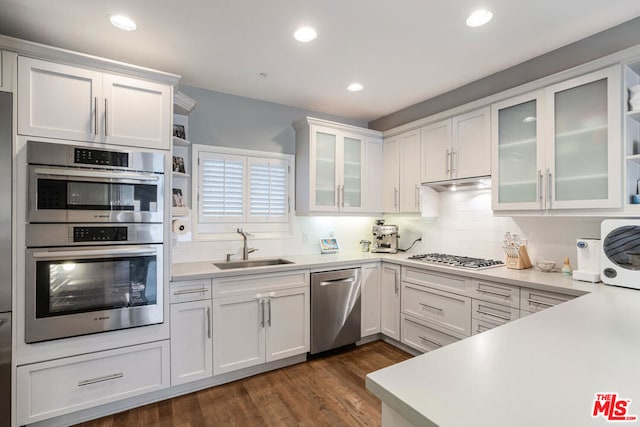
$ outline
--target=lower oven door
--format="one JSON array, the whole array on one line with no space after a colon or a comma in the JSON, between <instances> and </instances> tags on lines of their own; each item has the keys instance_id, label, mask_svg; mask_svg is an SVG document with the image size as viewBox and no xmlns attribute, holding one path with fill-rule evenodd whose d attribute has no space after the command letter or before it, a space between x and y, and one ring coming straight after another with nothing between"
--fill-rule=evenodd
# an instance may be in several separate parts
<instances>
[{"instance_id":1,"label":"lower oven door","mask_svg":"<svg viewBox=\"0 0 640 427\"><path fill-rule=\"evenodd\" d=\"M157 245L103 246L76 248L46 248L28 249L26 253L26 317L25 340L30 343L154 324L163 323L163 265L162 244Z\"/></svg>"}]
</instances>

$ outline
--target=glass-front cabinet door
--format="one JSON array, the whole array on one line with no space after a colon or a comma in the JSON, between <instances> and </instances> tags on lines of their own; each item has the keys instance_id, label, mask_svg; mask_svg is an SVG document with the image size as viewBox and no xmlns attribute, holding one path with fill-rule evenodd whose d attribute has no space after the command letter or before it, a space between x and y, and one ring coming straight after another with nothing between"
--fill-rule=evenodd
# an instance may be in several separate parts
<instances>
[{"instance_id":1,"label":"glass-front cabinet door","mask_svg":"<svg viewBox=\"0 0 640 427\"><path fill-rule=\"evenodd\" d=\"M313 128L311 149L312 151L312 160L311 165L314 169L311 174L313 184L311 187L312 191L310 204L314 210L323 211L333 211L337 210L338 196L337 174L338 170L337 166L338 136L334 130L317 127Z\"/></svg>"},{"instance_id":2,"label":"glass-front cabinet door","mask_svg":"<svg viewBox=\"0 0 640 427\"><path fill-rule=\"evenodd\" d=\"M312 184L311 204L312 210L319 211L335 212L342 211L347 212L351 211L356 212L363 209L363 179L365 147L363 137L356 135L349 134L318 126L314 126L312 132L312 142L311 147L312 153L311 170Z\"/></svg>"},{"instance_id":3,"label":"glass-front cabinet door","mask_svg":"<svg viewBox=\"0 0 640 427\"><path fill-rule=\"evenodd\" d=\"M539 210L584 208L591 209L620 207L622 166L621 159L621 79L619 67L612 67L559 83L531 93L493 104L492 109L492 147L493 153L492 204L493 210Z\"/></svg>"},{"instance_id":4,"label":"glass-front cabinet door","mask_svg":"<svg viewBox=\"0 0 640 427\"><path fill-rule=\"evenodd\" d=\"M363 172L364 142L362 137L345 134L342 139L342 168L341 185L339 195L340 211L356 211L361 209L363 205L362 201L363 195Z\"/></svg>"},{"instance_id":5,"label":"glass-front cabinet door","mask_svg":"<svg viewBox=\"0 0 640 427\"><path fill-rule=\"evenodd\" d=\"M547 153L547 209L584 208L604 208L621 206L621 105L620 70L617 66L592 73L546 88L546 96L550 114L548 137L550 144Z\"/></svg>"},{"instance_id":6,"label":"glass-front cabinet door","mask_svg":"<svg viewBox=\"0 0 640 427\"><path fill-rule=\"evenodd\" d=\"M537 91L497 103L492 105L492 149L493 153L492 198L493 210L515 210L540 209L544 208L543 193L544 148L540 136L541 119L540 115L543 91Z\"/></svg>"}]
</instances>

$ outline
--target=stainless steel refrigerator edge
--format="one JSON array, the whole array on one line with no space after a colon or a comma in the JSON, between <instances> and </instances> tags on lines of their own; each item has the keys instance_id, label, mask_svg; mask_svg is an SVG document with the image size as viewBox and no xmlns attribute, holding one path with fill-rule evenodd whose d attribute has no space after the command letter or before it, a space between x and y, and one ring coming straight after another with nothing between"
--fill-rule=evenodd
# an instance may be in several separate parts
<instances>
[{"instance_id":1,"label":"stainless steel refrigerator edge","mask_svg":"<svg viewBox=\"0 0 640 427\"><path fill-rule=\"evenodd\" d=\"M12 344L11 335L11 306L12 238L12 147L11 143L12 131L12 94L0 92L0 241L0 426L9 426L11 422L11 348Z\"/></svg>"},{"instance_id":2,"label":"stainless steel refrigerator edge","mask_svg":"<svg viewBox=\"0 0 640 427\"><path fill-rule=\"evenodd\" d=\"M311 274L311 338L310 353L314 354L355 343L361 338L361 273L360 268L352 269L323 272Z\"/></svg>"}]
</instances>

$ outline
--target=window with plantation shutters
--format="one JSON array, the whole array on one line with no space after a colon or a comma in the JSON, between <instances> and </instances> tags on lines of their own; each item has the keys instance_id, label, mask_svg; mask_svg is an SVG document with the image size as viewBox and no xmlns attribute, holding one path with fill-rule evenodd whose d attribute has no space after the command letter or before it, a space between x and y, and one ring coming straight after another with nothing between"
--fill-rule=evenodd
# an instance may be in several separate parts
<instances>
[{"instance_id":1,"label":"window with plantation shutters","mask_svg":"<svg viewBox=\"0 0 640 427\"><path fill-rule=\"evenodd\" d=\"M252 233L289 233L289 223L293 183L291 170L295 161L292 155L193 144L193 154L197 160L194 173L198 180L194 182L194 192L198 209L194 210L193 233L204 238L225 238L236 237L236 229L242 227Z\"/></svg>"},{"instance_id":2,"label":"window with plantation shutters","mask_svg":"<svg viewBox=\"0 0 640 427\"><path fill-rule=\"evenodd\" d=\"M261 158L248 158L249 180L249 214L248 221L261 221L282 222L288 220L288 212L289 208L288 199L288 162L285 160Z\"/></svg>"},{"instance_id":3,"label":"window with plantation shutters","mask_svg":"<svg viewBox=\"0 0 640 427\"><path fill-rule=\"evenodd\" d=\"M202 152L199 158L199 214L201 222L210 222L243 221L245 216L245 180L246 158L239 156L226 155Z\"/></svg>"}]
</instances>

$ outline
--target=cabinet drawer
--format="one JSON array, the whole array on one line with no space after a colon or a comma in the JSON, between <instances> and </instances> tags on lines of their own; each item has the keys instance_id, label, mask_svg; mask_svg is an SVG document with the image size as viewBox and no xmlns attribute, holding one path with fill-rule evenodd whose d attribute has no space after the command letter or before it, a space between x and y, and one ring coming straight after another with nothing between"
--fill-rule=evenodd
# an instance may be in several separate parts
<instances>
[{"instance_id":1,"label":"cabinet drawer","mask_svg":"<svg viewBox=\"0 0 640 427\"><path fill-rule=\"evenodd\" d=\"M519 311L518 309L484 301L473 299L472 302L472 319L484 320L498 324L504 324L508 322L519 318Z\"/></svg>"},{"instance_id":2,"label":"cabinet drawer","mask_svg":"<svg viewBox=\"0 0 640 427\"><path fill-rule=\"evenodd\" d=\"M188 302L208 299L212 299L212 283L211 279L203 279L199 280L181 281L170 282L170 303L175 303Z\"/></svg>"},{"instance_id":3,"label":"cabinet drawer","mask_svg":"<svg viewBox=\"0 0 640 427\"><path fill-rule=\"evenodd\" d=\"M501 324L491 322L486 320L482 320L473 318L472 321L472 329L473 335L477 335L478 334L492 329L496 327L501 326Z\"/></svg>"},{"instance_id":4,"label":"cabinet drawer","mask_svg":"<svg viewBox=\"0 0 640 427\"><path fill-rule=\"evenodd\" d=\"M430 271L419 269L406 267L402 267L402 281L410 282L416 284L432 288L467 296L471 296L471 281L462 277L439 273L435 273Z\"/></svg>"},{"instance_id":5,"label":"cabinet drawer","mask_svg":"<svg viewBox=\"0 0 640 427\"><path fill-rule=\"evenodd\" d=\"M424 324L406 315L402 315L402 329L401 333L402 337L402 343L421 351L425 352L432 351L454 342L459 341L459 338L453 336L442 332Z\"/></svg>"},{"instance_id":6,"label":"cabinet drawer","mask_svg":"<svg viewBox=\"0 0 640 427\"><path fill-rule=\"evenodd\" d=\"M471 316L470 317L471 305L471 299L466 297L420 286L404 282L402 284L401 301L402 313L406 314L427 322L436 324L446 329L452 334L461 338L470 336Z\"/></svg>"},{"instance_id":7,"label":"cabinet drawer","mask_svg":"<svg viewBox=\"0 0 640 427\"><path fill-rule=\"evenodd\" d=\"M213 280L213 288L214 298L266 292L308 286L310 277L309 269L290 272L265 274L249 274L237 276L221 278Z\"/></svg>"},{"instance_id":8,"label":"cabinet drawer","mask_svg":"<svg viewBox=\"0 0 640 427\"><path fill-rule=\"evenodd\" d=\"M508 285L489 281L479 280L472 280L473 298L486 301L509 306L513 308L519 308L520 302L520 288L517 286Z\"/></svg>"},{"instance_id":9,"label":"cabinet drawer","mask_svg":"<svg viewBox=\"0 0 640 427\"><path fill-rule=\"evenodd\" d=\"M562 303L575 298L575 296L545 291L536 290L522 287L521 292L520 309L531 312L537 312Z\"/></svg>"},{"instance_id":10,"label":"cabinet drawer","mask_svg":"<svg viewBox=\"0 0 640 427\"><path fill-rule=\"evenodd\" d=\"M170 382L169 340L136 346L18 367L17 372L17 416L19 425L23 425L150 392L168 387Z\"/></svg>"}]
</instances>

